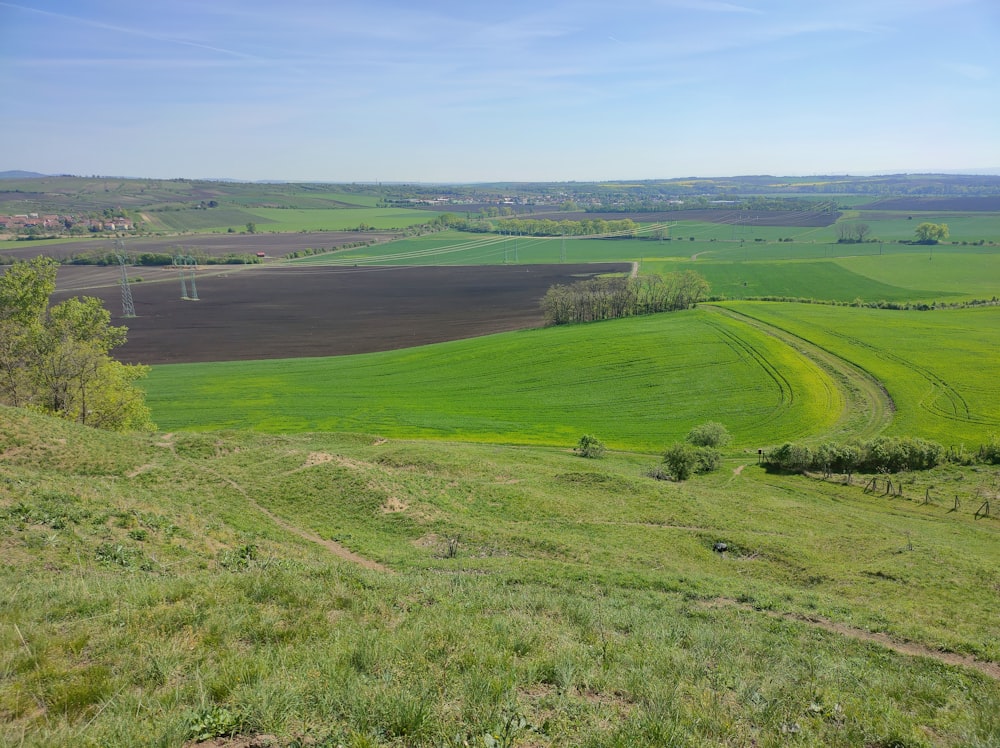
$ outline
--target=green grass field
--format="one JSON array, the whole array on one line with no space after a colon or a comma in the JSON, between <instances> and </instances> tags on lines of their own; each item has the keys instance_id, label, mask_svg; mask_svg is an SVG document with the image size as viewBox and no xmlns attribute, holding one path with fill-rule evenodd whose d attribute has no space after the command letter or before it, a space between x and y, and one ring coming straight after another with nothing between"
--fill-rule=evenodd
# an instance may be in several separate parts
<instances>
[{"instance_id":1,"label":"green grass field","mask_svg":"<svg viewBox=\"0 0 1000 748\"><path fill-rule=\"evenodd\" d=\"M919 499L933 484L961 494L965 502L998 475L950 470L907 481L907 498L869 497L858 486L766 474L749 459L729 460L719 474L678 485L642 477L650 458L611 454L603 460L584 460L564 450L400 441L331 434L266 436L249 433L113 435L5 408L0 414L0 673L0 744L16 746L178 746L219 736L218 746L243 745L254 735L270 734L274 745L415 746L660 745L995 746L1000 733L996 607L999 524Z\"/></svg>"},{"instance_id":2,"label":"green grass field","mask_svg":"<svg viewBox=\"0 0 1000 748\"><path fill-rule=\"evenodd\" d=\"M165 430L243 428L269 432L360 431L385 435L572 447L583 433L595 432L615 448L653 452L682 437L691 426L706 420L722 420L746 448L823 433L840 418L844 400L829 375L781 341L716 314L694 311L581 326L535 330L393 352L337 358L156 366L145 384L155 420Z\"/></svg>"},{"instance_id":3,"label":"green grass field","mask_svg":"<svg viewBox=\"0 0 1000 748\"><path fill-rule=\"evenodd\" d=\"M896 410L889 433L935 439L947 445L979 446L990 433L1000 433L1000 380L996 375L1000 362L1000 310L996 307L925 312L860 309L816 305L732 302L725 306L799 336L866 370L883 384L895 403Z\"/></svg>"},{"instance_id":4,"label":"green grass field","mask_svg":"<svg viewBox=\"0 0 1000 748\"><path fill-rule=\"evenodd\" d=\"M260 208L247 208L246 212L251 213L262 221L267 221L266 231L301 231L352 230L363 224L378 229L396 229L424 223L433 219L438 214L433 212L409 209L391 208L346 208L323 210Z\"/></svg>"}]
</instances>

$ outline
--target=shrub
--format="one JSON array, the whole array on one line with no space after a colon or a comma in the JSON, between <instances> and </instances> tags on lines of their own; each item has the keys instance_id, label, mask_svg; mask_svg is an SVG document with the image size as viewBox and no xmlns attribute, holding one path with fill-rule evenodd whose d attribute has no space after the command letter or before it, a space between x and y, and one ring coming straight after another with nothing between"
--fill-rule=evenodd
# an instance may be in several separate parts
<instances>
[{"instance_id":1,"label":"shrub","mask_svg":"<svg viewBox=\"0 0 1000 748\"><path fill-rule=\"evenodd\" d=\"M575 450L580 456L587 458L600 458L604 453L606 449L605 445L596 437L590 434L586 434L581 437Z\"/></svg>"},{"instance_id":2,"label":"shrub","mask_svg":"<svg viewBox=\"0 0 1000 748\"><path fill-rule=\"evenodd\" d=\"M686 480L694 474L698 474L711 472L717 468L721 460L721 454L716 450L710 447L701 447L682 442L677 442L669 447L664 454L663 463L665 471L669 476L678 481Z\"/></svg>"},{"instance_id":3,"label":"shrub","mask_svg":"<svg viewBox=\"0 0 1000 748\"><path fill-rule=\"evenodd\" d=\"M1000 435L996 434L991 434L988 442L980 448L979 458L982 462L990 464L1000 464Z\"/></svg>"},{"instance_id":4,"label":"shrub","mask_svg":"<svg viewBox=\"0 0 1000 748\"><path fill-rule=\"evenodd\" d=\"M704 447L714 447L719 448L724 447L731 443L732 439L731 435L723 424L718 422L707 422L691 429L687 435L686 440L693 445Z\"/></svg>"}]
</instances>

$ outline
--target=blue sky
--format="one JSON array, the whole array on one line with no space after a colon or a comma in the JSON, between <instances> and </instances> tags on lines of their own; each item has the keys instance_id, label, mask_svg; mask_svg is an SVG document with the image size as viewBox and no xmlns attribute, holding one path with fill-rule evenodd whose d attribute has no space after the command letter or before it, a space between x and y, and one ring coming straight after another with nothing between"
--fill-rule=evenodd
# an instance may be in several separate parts
<instances>
[{"instance_id":1,"label":"blue sky","mask_svg":"<svg viewBox=\"0 0 1000 748\"><path fill-rule=\"evenodd\" d=\"M122 0L0 0L0 169L126 176L354 181L497 181L636 179L769 173L781 175L995 169L1000 167L1000 0L663 0L646 2L398 1Z\"/></svg>"}]
</instances>

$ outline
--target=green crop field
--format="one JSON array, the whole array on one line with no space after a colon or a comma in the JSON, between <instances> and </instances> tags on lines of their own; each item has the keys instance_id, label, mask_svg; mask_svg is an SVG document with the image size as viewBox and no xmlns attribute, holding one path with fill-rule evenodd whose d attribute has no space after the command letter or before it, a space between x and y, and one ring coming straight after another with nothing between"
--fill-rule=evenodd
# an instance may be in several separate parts
<instances>
[{"instance_id":1,"label":"green crop field","mask_svg":"<svg viewBox=\"0 0 1000 748\"><path fill-rule=\"evenodd\" d=\"M243 428L272 432L363 431L399 436L570 446L585 432L595 432L616 448L656 452L703 420L721 420L748 448L805 437L831 429L841 416L845 401L828 374L780 340L710 312L694 311L581 326L534 330L401 351L337 358L156 366L145 385L156 422L165 430Z\"/></svg>"},{"instance_id":2,"label":"green crop field","mask_svg":"<svg viewBox=\"0 0 1000 748\"><path fill-rule=\"evenodd\" d=\"M837 259L836 263L853 272L873 280L909 290L911 300L927 301L955 296L966 298L990 299L1000 296L1000 248L955 247L923 247L921 252L900 253L877 257L858 257ZM933 289L930 296L926 289Z\"/></svg>"},{"instance_id":3,"label":"green crop field","mask_svg":"<svg viewBox=\"0 0 1000 748\"><path fill-rule=\"evenodd\" d=\"M158 211L148 213L151 220L160 224L165 228L172 231L200 231L231 228L242 230L248 222L254 222L262 224L261 228L271 228L272 221L258 216L248 211L231 208L217 208L208 210Z\"/></svg>"},{"instance_id":4,"label":"green crop field","mask_svg":"<svg viewBox=\"0 0 1000 748\"><path fill-rule=\"evenodd\" d=\"M868 371L883 384L896 405L890 433L917 435L950 445L964 443L976 448L991 433L1000 433L1000 379L996 375L1000 367L1000 311L996 307L928 312L861 309L815 305L733 302L725 306L799 336Z\"/></svg>"},{"instance_id":5,"label":"green crop field","mask_svg":"<svg viewBox=\"0 0 1000 748\"><path fill-rule=\"evenodd\" d=\"M852 262L833 260L771 262L762 261L744 262L716 262L699 260L695 262L643 262L642 272L666 272L678 270L691 270L700 274L710 283L712 295L735 299L767 296L849 302L860 299L867 302L884 300L889 301L931 300L965 296L956 291L922 290L912 284L924 279L929 284L934 284L936 279L915 274L909 278L908 288L889 284L896 276L890 271L883 272L883 281L876 280L857 270Z\"/></svg>"},{"instance_id":6,"label":"green crop field","mask_svg":"<svg viewBox=\"0 0 1000 748\"><path fill-rule=\"evenodd\" d=\"M438 214L428 211L394 208L358 208L314 209L247 208L246 212L250 213L259 220L267 222L266 231L300 231L353 230L364 224L377 229L388 229L403 228L428 222Z\"/></svg>"}]
</instances>

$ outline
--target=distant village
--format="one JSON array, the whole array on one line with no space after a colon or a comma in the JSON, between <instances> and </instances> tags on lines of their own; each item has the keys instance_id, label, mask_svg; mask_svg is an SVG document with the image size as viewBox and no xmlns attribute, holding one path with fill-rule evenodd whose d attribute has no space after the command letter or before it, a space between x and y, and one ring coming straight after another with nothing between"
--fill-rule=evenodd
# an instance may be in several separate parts
<instances>
[{"instance_id":1,"label":"distant village","mask_svg":"<svg viewBox=\"0 0 1000 748\"><path fill-rule=\"evenodd\" d=\"M99 232L108 231L135 231L135 226L131 219L124 216L91 216L28 213L15 215L0 215L0 231L17 234L38 234Z\"/></svg>"}]
</instances>

